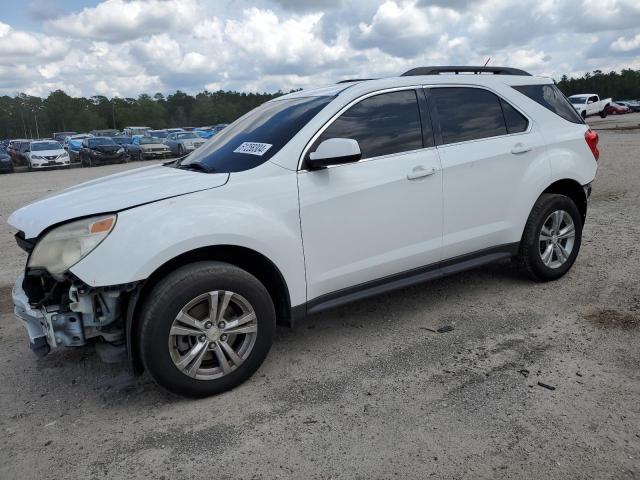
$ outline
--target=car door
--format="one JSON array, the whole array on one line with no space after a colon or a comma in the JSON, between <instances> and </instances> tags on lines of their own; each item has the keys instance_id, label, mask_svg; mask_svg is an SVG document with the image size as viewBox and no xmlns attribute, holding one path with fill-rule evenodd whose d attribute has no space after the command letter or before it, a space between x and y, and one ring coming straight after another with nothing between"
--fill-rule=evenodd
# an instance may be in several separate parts
<instances>
[{"instance_id":1,"label":"car door","mask_svg":"<svg viewBox=\"0 0 640 480\"><path fill-rule=\"evenodd\" d=\"M330 138L349 138L358 140L362 155L361 161L311 171L305 170L304 164L298 175L301 222L307 281L307 298L312 301L328 295L338 295L350 286L354 290L365 287L367 283L424 266L435 265L440 259L442 224L442 200L441 171L423 93L412 88L372 94L355 102L326 125L306 153L313 152L319 143ZM420 94L423 108L419 107Z\"/></svg>"},{"instance_id":2,"label":"car door","mask_svg":"<svg viewBox=\"0 0 640 480\"><path fill-rule=\"evenodd\" d=\"M479 253L491 248L512 248L519 240L531 206L550 178L550 167L542 138L530 119L503 98L484 88L465 86L430 87L428 94L436 131L437 147L442 166L443 178L443 261L468 254Z\"/></svg>"}]
</instances>

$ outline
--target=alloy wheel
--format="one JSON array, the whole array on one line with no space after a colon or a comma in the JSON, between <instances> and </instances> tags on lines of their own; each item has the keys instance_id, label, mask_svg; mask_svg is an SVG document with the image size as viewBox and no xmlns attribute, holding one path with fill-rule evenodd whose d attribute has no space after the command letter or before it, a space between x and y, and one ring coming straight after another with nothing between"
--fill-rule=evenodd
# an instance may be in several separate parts
<instances>
[{"instance_id":1,"label":"alloy wheel","mask_svg":"<svg viewBox=\"0 0 640 480\"><path fill-rule=\"evenodd\" d=\"M185 375L200 380L210 380L222 377L236 370L249 356L256 341L258 325L255 311L251 304L241 295L231 291L217 290L200 295L189 302L180 310L173 322L169 333L168 346L173 363Z\"/></svg>"},{"instance_id":2,"label":"alloy wheel","mask_svg":"<svg viewBox=\"0 0 640 480\"><path fill-rule=\"evenodd\" d=\"M568 260L574 248L576 232L575 226L572 218L570 214L563 210L556 210L549 215L542 226L539 237L539 250L540 256L544 265L550 268L559 268Z\"/></svg>"}]
</instances>

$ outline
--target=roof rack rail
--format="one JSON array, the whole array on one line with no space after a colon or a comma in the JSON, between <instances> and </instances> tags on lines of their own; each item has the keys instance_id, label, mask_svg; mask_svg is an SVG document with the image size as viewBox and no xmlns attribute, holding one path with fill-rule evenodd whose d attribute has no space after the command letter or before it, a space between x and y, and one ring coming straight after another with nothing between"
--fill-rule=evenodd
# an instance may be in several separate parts
<instances>
[{"instance_id":1,"label":"roof rack rail","mask_svg":"<svg viewBox=\"0 0 640 480\"><path fill-rule=\"evenodd\" d=\"M355 79L347 79L339 81L336 83L339 84L348 83L366 81L371 80L373 80L369 78L365 78L359 79L361 78L357 78Z\"/></svg>"},{"instance_id":2,"label":"roof rack rail","mask_svg":"<svg viewBox=\"0 0 640 480\"><path fill-rule=\"evenodd\" d=\"M400 76L438 75L442 73L452 73L456 74L463 73L471 73L475 74L490 73L497 75L506 75L531 76L531 74L525 71L519 69L507 67L494 67L472 66L429 66L413 68Z\"/></svg>"}]
</instances>

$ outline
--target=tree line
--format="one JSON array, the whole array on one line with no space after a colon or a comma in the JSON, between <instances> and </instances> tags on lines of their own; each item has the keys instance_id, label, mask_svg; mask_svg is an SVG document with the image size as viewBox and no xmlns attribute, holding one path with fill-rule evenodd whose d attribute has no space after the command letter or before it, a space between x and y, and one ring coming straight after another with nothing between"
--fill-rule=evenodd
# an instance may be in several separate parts
<instances>
[{"instance_id":1,"label":"tree line","mask_svg":"<svg viewBox=\"0 0 640 480\"><path fill-rule=\"evenodd\" d=\"M609 73L604 73L600 70L596 70L591 73L587 73L581 77L577 78L568 78L565 74L557 84L559 89L567 96L583 93L593 93L597 94L602 98L607 98L611 97L615 100L640 100L640 70L623 69L620 73L613 71Z\"/></svg>"},{"instance_id":2,"label":"tree line","mask_svg":"<svg viewBox=\"0 0 640 480\"><path fill-rule=\"evenodd\" d=\"M44 98L23 94L0 97L0 138L38 138L51 137L53 132L62 131L86 132L91 130L112 128L122 130L125 126L138 125L148 126L155 129L175 127L213 125L220 123L229 123L264 102L283 94L282 92L270 93L244 93L233 91L202 92L193 96L181 91L165 96L159 92L154 95L143 94L136 98L108 98L104 96L72 97L61 90L56 90ZM620 73L616 72L604 73L598 69L575 79L563 76L557 85L566 96L578 93L596 93L603 97L611 97L615 99L640 99L640 70L623 69Z\"/></svg>"},{"instance_id":3,"label":"tree line","mask_svg":"<svg viewBox=\"0 0 640 480\"><path fill-rule=\"evenodd\" d=\"M264 102L283 94L282 92L270 93L242 93L233 91L201 92L194 96L179 91L167 96L157 92L153 97L144 93L137 98L108 98L104 96L82 97L72 97L61 90L56 90L43 99L21 93L14 97L8 96L0 96L0 138L50 138L53 132L71 131L84 132L99 129L114 129L121 130L127 126L148 126L155 129L191 126L196 127L230 122Z\"/></svg>"}]
</instances>

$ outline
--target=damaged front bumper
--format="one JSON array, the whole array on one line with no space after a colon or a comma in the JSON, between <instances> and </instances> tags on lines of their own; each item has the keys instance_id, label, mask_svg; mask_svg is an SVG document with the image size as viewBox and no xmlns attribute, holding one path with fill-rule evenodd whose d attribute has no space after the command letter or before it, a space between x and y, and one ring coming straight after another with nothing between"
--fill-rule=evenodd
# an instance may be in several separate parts
<instances>
[{"instance_id":1,"label":"damaged front bumper","mask_svg":"<svg viewBox=\"0 0 640 480\"><path fill-rule=\"evenodd\" d=\"M48 332L51 331L45 316L40 310L32 309L27 296L22 287L24 276L22 273L17 279L12 290L12 298L14 306L14 312L17 318L21 321L27 332L29 339L30 348L39 356L43 356L49 353L52 343L55 347L55 337L49 338Z\"/></svg>"},{"instance_id":2,"label":"damaged front bumper","mask_svg":"<svg viewBox=\"0 0 640 480\"><path fill-rule=\"evenodd\" d=\"M58 347L77 347L86 345L90 339L95 338L114 346L124 346L123 314L126 310L124 305L128 293L134 285L96 289L91 289L79 284L65 285L56 300L41 304L32 303L23 287L25 274L18 276L12 291L12 296L15 314L27 331L30 347L38 356L44 356L52 349Z\"/></svg>"}]
</instances>

